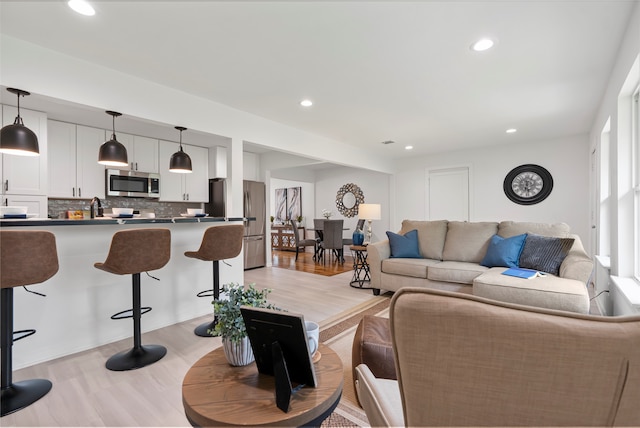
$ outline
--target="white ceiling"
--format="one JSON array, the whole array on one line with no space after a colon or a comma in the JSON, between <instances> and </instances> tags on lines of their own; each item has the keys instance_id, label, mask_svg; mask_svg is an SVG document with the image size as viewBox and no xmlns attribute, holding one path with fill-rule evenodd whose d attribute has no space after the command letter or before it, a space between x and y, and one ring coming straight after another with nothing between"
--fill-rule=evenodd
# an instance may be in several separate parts
<instances>
[{"instance_id":1,"label":"white ceiling","mask_svg":"<svg viewBox=\"0 0 640 428\"><path fill-rule=\"evenodd\" d=\"M630 13L639 0L531 0L374 2L354 1L252 1L94 1L95 17L78 16L61 1L2 1L0 5L0 29L2 33L236 108L304 130L396 158L503 143L524 143L589 132ZM489 36L497 40L495 48L481 54L468 48L477 38ZM298 104L304 97L314 100L314 106L306 109ZM517 134L505 134L506 128L518 128ZM404 151L404 145L414 145L413 152ZM397 144L381 145L384 140L393 140Z\"/></svg>"}]
</instances>

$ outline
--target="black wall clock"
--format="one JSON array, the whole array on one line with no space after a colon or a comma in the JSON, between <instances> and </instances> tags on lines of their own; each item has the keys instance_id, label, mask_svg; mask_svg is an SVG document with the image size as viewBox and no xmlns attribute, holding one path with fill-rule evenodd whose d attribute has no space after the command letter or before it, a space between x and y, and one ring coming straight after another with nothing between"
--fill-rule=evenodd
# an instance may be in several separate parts
<instances>
[{"instance_id":1,"label":"black wall clock","mask_svg":"<svg viewBox=\"0 0 640 428\"><path fill-rule=\"evenodd\" d=\"M549 171L539 165L529 164L525 164L512 169L506 176L504 180L503 187L506 196L512 201L518 204L525 205L530 205L538 203L547 198L551 192L553 187L553 179Z\"/></svg>"}]
</instances>

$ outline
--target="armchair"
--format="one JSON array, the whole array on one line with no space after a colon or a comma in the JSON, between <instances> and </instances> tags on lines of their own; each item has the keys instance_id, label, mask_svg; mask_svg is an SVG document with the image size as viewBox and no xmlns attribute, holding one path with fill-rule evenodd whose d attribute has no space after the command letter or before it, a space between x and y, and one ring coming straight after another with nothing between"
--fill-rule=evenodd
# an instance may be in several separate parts
<instances>
[{"instance_id":1,"label":"armchair","mask_svg":"<svg viewBox=\"0 0 640 428\"><path fill-rule=\"evenodd\" d=\"M356 367L356 391L372 426L640 426L640 317L602 317L503 303L471 295L419 288L403 288L395 293L390 306L390 327L398 380L376 379L364 363Z\"/></svg>"}]
</instances>

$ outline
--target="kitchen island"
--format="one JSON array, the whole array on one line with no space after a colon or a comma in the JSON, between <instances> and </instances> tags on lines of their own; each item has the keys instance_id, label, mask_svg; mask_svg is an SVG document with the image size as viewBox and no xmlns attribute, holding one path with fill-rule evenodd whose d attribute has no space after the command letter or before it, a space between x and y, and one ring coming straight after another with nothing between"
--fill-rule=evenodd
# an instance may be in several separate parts
<instances>
[{"instance_id":1,"label":"kitchen island","mask_svg":"<svg viewBox=\"0 0 640 428\"><path fill-rule=\"evenodd\" d=\"M13 367L17 369L131 337L132 320L110 320L112 314L132 307L131 286L131 275L114 275L94 268L94 263L106 260L113 234L120 230L140 228L168 228L171 232L171 260L161 269L149 273L161 281L141 274L142 306L150 306L154 309L142 317L142 332L149 331L212 313L211 298L197 298L196 293L213 287L212 264L183 256L185 251L194 251L199 248L205 229L212 226L243 223L244 218L180 218L87 219L83 220L51 219L0 220L2 230L46 230L55 234L60 269L50 280L26 288L47 295L43 297L28 292L22 288L15 288L14 301L14 330L34 328L38 332L29 338L14 344ZM243 253L236 257L220 264L220 284L243 283Z\"/></svg>"}]
</instances>

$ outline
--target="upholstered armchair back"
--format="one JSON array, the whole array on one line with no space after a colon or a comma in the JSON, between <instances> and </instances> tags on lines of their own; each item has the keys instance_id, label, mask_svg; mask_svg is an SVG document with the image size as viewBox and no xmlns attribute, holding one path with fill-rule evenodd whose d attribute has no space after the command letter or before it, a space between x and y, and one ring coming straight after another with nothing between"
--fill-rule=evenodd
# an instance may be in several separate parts
<instances>
[{"instance_id":1,"label":"upholstered armchair back","mask_svg":"<svg viewBox=\"0 0 640 428\"><path fill-rule=\"evenodd\" d=\"M640 425L640 317L602 317L576 314L501 303L473 296L426 289L404 288L395 293L390 308L390 320L398 379L406 426L585 426Z\"/></svg>"}]
</instances>

